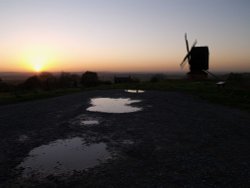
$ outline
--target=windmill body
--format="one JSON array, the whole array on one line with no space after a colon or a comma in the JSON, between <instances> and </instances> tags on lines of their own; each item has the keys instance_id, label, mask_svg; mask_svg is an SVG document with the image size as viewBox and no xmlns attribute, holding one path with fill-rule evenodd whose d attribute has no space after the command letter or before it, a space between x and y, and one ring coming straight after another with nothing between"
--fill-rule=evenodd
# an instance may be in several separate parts
<instances>
[{"instance_id":1,"label":"windmill body","mask_svg":"<svg viewBox=\"0 0 250 188\"><path fill-rule=\"evenodd\" d=\"M200 47L194 47L191 49L189 65L190 65L190 71L194 71L207 70L209 69L209 50L207 46L202 46Z\"/></svg>"},{"instance_id":2,"label":"windmill body","mask_svg":"<svg viewBox=\"0 0 250 188\"><path fill-rule=\"evenodd\" d=\"M181 67L185 66L185 63L188 62L190 70L190 71L188 74L189 78L195 79L198 78L198 79L203 78L207 78L207 72L206 72L209 68L209 48L206 46L195 46L197 42L198 41L195 41L191 48L191 50L189 50L189 46L187 38L187 36L185 33L185 37L187 52L187 54L184 58L181 64Z\"/></svg>"}]
</instances>

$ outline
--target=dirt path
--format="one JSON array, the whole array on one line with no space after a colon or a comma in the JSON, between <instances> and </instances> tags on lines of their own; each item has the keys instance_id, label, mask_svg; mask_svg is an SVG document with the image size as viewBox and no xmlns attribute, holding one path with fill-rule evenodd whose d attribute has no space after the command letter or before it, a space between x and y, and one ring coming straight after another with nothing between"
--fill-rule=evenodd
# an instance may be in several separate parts
<instances>
[{"instance_id":1,"label":"dirt path","mask_svg":"<svg viewBox=\"0 0 250 188\"><path fill-rule=\"evenodd\" d=\"M0 106L0 186L7 187L11 185L29 187L35 186L48 187L156 187L250 187L250 154L249 150L250 140L250 117L249 113L209 103L183 93L149 91L139 94L126 93L120 90L110 91L90 91L56 98L4 106ZM50 176L44 179L21 179L19 172L13 170L28 154L31 149L58 139L70 138L70 137L80 136L88 143L97 143L102 142L106 143L109 151L116 154L115 157L96 167L76 173L70 177L64 176ZM138 105L144 108L141 112L123 114L110 114L85 111L92 97L126 97L143 100ZM79 124L79 118L88 117L98 119L100 124L93 126L83 126Z\"/></svg>"}]
</instances>

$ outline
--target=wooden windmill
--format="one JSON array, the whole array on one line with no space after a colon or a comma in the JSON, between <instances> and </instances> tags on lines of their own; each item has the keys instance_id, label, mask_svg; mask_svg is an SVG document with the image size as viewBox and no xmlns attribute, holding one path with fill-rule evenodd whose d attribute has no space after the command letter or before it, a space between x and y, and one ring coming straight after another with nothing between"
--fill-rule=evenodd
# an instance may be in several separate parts
<instances>
[{"instance_id":1,"label":"wooden windmill","mask_svg":"<svg viewBox=\"0 0 250 188\"><path fill-rule=\"evenodd\" d=\"M209 68L209 48L206 46L195 46L197 43L197 41L194 42L190 50L189 48L189 44L187 38L187 34L185 34L185 41L186 45L187 53L182 62L180 65L183 68L185 66L186 62L188 62L190 70L190 72L188 72L188 77L192 79L202 79L207 78L207 72Z\"/></svg>"}]
</instances>

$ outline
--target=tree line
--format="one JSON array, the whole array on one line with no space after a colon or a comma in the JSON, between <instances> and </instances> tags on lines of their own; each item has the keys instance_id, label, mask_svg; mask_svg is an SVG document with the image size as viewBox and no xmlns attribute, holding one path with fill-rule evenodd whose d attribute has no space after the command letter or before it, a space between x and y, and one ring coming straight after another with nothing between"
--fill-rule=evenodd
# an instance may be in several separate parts
<instances>
[{"instance_id":1,"label":"tree line","mask_svg":"<svg viewBox=\"0 0 250 188\"><path fill-rule=\"evenodd\" d=\"M23 82L19 84L12 84L4 82L0 77L0 91L2 92L6 92L16 90L49 90L65 88L73 88L88 87L92 87L96 86L100 84L110 84L109 82L105 82L101 81L100 80L97 73L95 72L87 71L81 75L69 73L70 72L63 72L58 76L56 76L49 72L43 72L39 74L35 75L32 76L28 78Z\"/></svg>"}]
</instances>

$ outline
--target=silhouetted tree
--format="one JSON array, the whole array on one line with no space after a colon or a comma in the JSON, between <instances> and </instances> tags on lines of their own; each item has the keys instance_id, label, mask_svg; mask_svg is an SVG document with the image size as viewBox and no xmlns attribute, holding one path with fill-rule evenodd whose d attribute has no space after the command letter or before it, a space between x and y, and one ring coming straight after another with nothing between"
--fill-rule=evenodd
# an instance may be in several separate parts
<instances>
[{"instance_id":1,"label":"silhouetted tree","mask_svg":"<svg viewBox=\"0 0 250 188\"><path fill-rule=\"evenodd\" d=\"M78 87L78 84L80 80L80 76L76 74L72 74L71 77L71 78L73 82L73 87Z\"/></svg>"},{"instance_id":2,"label":"silhouetted tree","mask_svg":"<svg viewBox=\"0 0 250 188\"><path fill-rule=\"evenodd\" d=\"M164 80L164 75L160 74L155 74L157 75L153 75L150 80L150 82L154 82L152 83L158 82Z\"/></svg>"},{"instance_id":3,"label":"silhouetted tree","mask_svg":"<svg viewBox=\"0 0 250 188\"><path fill-rule=\"evenodd\" d=\"M10 85L6 83L0 78L0 91L4 91L3 92L11 90L10 89Z\"/></svg>"},{"instance_id":4,"label":"silhouetted tree","mask_svg":"<svg viewBox=\"0 0 250 188\"><path fill-rule=\"evenodd\" d=\"M96 72L95 72L88 71L84 73L81 78L81 82L83 86L90 87L95 86L99 84L99 80L98 76Z\"/></svg>"},{"instance_id":5,"label":"silhouetted tree","mask_svg":"<svg viewBox=\"0 0 250 188\"><path fill-rule=\"evenodd\" d=\"M55 76L51 73L47 72L42 72L41 74L40 72L39 78L41 82L42 86L42 87L44 90L48 90L55 89L57 86L57 80Z\"/></svg>"},{"instance_id":6,"label":"silhouetted tree","mask_svg":"<svg viewBox=\"0 0 250 188\"><path fill-rule=\"evenodd\" d=\"M22 84L22 88L29 90L37 89L41 88L42 84L40 78L37 76L32 76L30 77Z\"/></svg>"},{"instance_id":7,"label":"silhouetted tree","mask_svg":"<svg viewBox=\"0 0 250 188\"><path fill-rule=\"evenodd\" d=\"M228 81L238 81L239 82L243 80L243 74L237 73L230 73L228 79Z\"/></svg>"},{"instance_id":8,"label":"silhouetted tree","mask_svg":"<svg viewBox=\"0 0 250 188\"><path fill-rule=\"evenodd\" d=\"M114 79L114 83L118 84L123 83L138 83L141 81L137 78L129 76L127 77L119 77L115 76Z\"/></svg>"},{"instance_id":9,"label":"silhouetted tree","mask_svg":"<svg viewBox=\"0 0 250 188\"><path fill-rule=\"evenodd\" d=\"M59 83L60 87L66 88L71 87L72 87L73 83L72 85L72 81L71 74L66 72L62 72L59 77Z\"/></svg>"},{"instance_id":10,"label":"silhouetted tree","mask_svg":"<svg viewBox=\"0 0 250 188\"><path fill-rule=\"evenodd\" d=\"M78 87L78 83L80 79L80 76L76 74L66 73L68 72L62 72L59 77L59 83L60 87L66 88L73 87Z\"/></svg>"}]
</instances>

